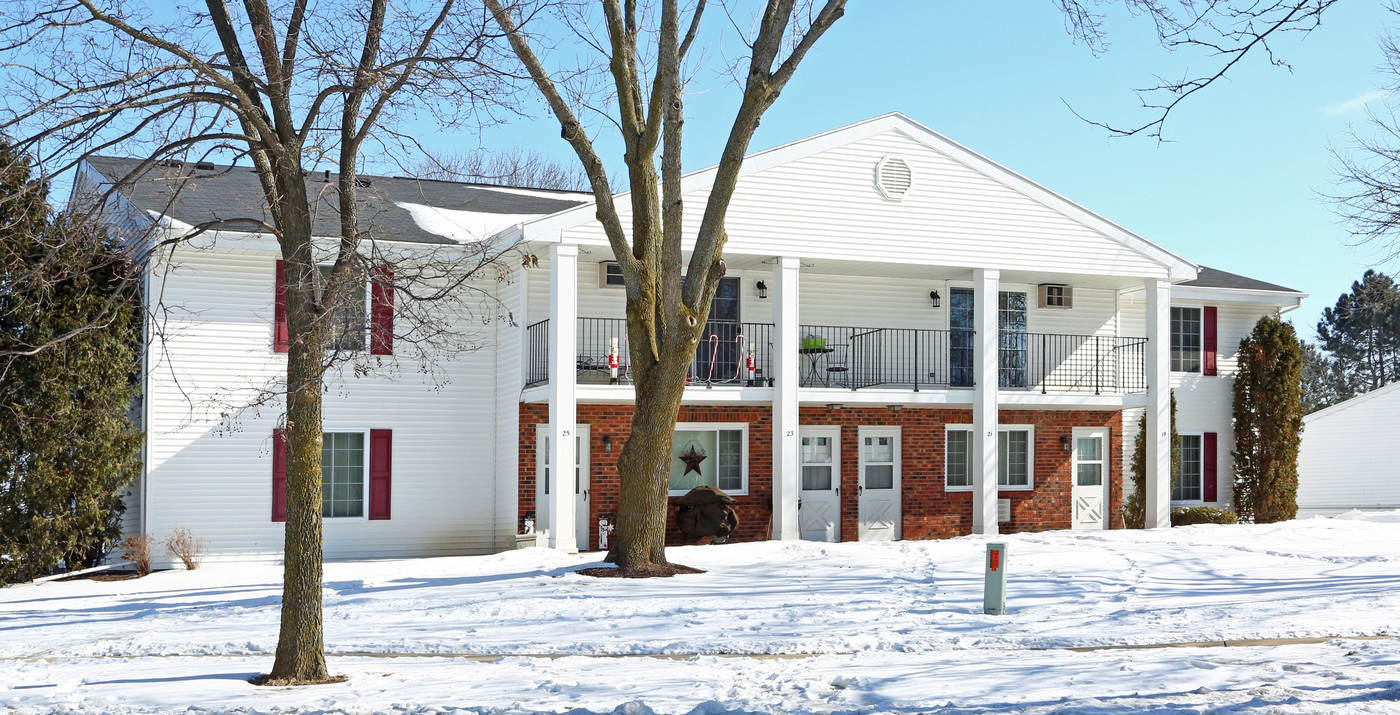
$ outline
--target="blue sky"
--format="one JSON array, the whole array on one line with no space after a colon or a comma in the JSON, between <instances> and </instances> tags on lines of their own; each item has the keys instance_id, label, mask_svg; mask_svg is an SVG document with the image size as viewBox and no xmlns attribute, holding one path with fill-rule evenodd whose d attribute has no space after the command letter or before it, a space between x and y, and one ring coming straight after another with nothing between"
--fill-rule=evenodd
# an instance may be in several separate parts
<instances>
[{"instance_id":1,"label":"blue sky","mask_svg":"<svg viewBox=\"0 0 1400 715\"><path fill-rule=\"evenodd\" d=\"M1330 146L1343 144L1350 126L1364 127L1361 102L1386 81L1376 40L1390 18L1379 1L1347 0L1330 9L1318 31L1277 40L1275 54L1293 69L1270 66L1262 55L1244 62L1225 80L1191 98L1171 116L1163 143L1146 137L1116 139L1074 117L1065 103L1092 118L1125 125L1145 117L1131 88L1150 84L1154 75L1175 76L1212 65L1203 57L1162 51L1142 18L1110 17L1110 50L1100 57L1072 42L1054 2L958 3L935 0L855 0L764 119L752 148L770 147L890 111L901 112L1195 262L1289 286L1312 294L1303 308L1290 314L1302 337L1312 339L1319 313L1382 255L1374 250L1347 248L1345 232L1318 194L1331 189ZM688 97L684 161L687 171L711 165L719 154L735 104L736 90L716 71L723 48L710 45L711 66L697 72ZM549 118L497 128L480 139L486 146L530 145L565 162L573 156ZM621 164L620 151L609 135L599 148L610 168ZM1378 264L1390 273L1400 267Z\"/></svg>"}]
</instances>

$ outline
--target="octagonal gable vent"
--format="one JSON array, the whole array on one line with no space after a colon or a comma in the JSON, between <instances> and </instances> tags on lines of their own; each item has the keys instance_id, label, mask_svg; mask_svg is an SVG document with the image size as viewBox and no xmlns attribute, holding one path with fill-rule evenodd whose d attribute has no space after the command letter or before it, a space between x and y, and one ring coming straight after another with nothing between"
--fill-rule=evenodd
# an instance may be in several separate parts
<instances>
[{"instance_id":1,"label":"octagonal gable vent","mask_svg":"<svg viewBox=\"0 0 1400 715\"><path fill-rule=\"evenodd\" d=\"M876 186L887 200L900 201L912 187L913 180L912 169L904 158L897 156L886 156L880 160L876 167Z\"/></svg>"}]
</instances>

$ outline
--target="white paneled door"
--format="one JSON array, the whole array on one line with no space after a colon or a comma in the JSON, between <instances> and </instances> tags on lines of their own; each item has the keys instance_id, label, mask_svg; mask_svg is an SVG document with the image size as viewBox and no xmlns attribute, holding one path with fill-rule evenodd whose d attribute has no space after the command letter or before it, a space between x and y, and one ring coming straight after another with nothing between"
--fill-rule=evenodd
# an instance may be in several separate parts
<instances>
[{"instance_id":1,"label":"white paneled door","mask_svg":"<svg viewBox=\"0 0 1400 715\"><path fill-rule=\"evenodd\" d=\"M590 425L576 425L574 482L575 500L575 528L578 549L582 551L588 550L591 530L589 521L590 503L589 449L590 441ZM547 497L549 493L550 458L548 424L542 424L537 427L537 447L536 518L537 530L547 529L549 508Z\"/></svg>"},{"instance_id":2,"label":"white paneled door","mask_svg":"<svg viewBox=\"0 0 1400 715\"><path fill-rule=\"evenodd\" d=\"M858 515L858 539L863 541L872 540L896 540L900 538L901 515L901 498L900 431L898 427L860 427L858 432L859 448Z\"/></svg>"},{"instance_id":3,"label":"white paneled door","mask_svg":"<svg viewBox=\"0 0 1400 715\"><path fill-rule=\"evenodd\" d=\"M1074 446L1073 450L1072 529L1108 529L1108 493L1107 430L1099 428L1074 428L1073 433Z\"/></svg>"},{"instance_id":4,"label":"white paneled door","mask_svg":"<svg viewBox=\"0 0 1400 715\"><path fill-rule=\"evenodd\" d=\"M838 542L840 538L840 474L839 427L804 427L800 431L801 488L799 502L799 522L801 539L814 541Z\"/></svg>"}]
</instances>

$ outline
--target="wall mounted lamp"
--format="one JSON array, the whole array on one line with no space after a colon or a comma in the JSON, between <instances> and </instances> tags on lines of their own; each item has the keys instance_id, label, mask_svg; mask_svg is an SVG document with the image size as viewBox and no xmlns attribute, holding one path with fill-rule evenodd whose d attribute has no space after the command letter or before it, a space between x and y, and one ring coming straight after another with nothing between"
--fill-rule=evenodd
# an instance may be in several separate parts
<instances>
[{"instance_id":1,"label":"wall mounted lamp","mask_svg":"<svg viewBox=\"0 0 1400 715\"><path fill-rule=\"evenodd\" d=\"M937 290L934 290L929 293L929 297L932 303L932 308L937 308L941 307L941 296Z\"/></svg>"},{"instance_id":2,"label":"wall mounted lamp","mask_svg":"<svg viewBox=\"0 0 1400 715\"><path fill-rule=\"evenodd\" d=\"M827 403L827 408L831 410L838 410L842 408L844 404L838 403Z\"/></svg>"},{"instance_id":3,"label":"wall mounted lamp","mask_svg":"<svg viewBox=\"0 0 1400 715\"><path fill-rule=\"evenodd\" d=\"M1062 452L1067 453L1072 452L1072 443L1070 437L1061 435L1060 440L1060 445Z\"/></svg>"},{"instance_id":4,"label":"wall mounted lamp","mask_svg":"<svg viewBox=\"0 0 1400 715\"><path fill-rule=\"evenodd\" d=\"M900 412L903 408L903 404L891 404L886 407L892 412Z\"/></svg>"},{"instance_id":5,"label":"wall mounted lamp","mask_svg":"<svg viewBox=\"0 0 1400 715\"><path fill-rule=\"evenodd\" d=\"M765 281L760 280L756 283L756 287L759 299L767 299L767 287Z\"/></svg>"},{"instance_id":6,"label":"wall mounted lamp","mask_svg":"<svg viewBox=\"0 0 1400 715\"><path fill-rule=\"evenodd\" d=\"M612 439L610 435L605 435L602 441L605 453L609 453L609 454L613 452L613 443Z\"/></svg>"}]
</instances>

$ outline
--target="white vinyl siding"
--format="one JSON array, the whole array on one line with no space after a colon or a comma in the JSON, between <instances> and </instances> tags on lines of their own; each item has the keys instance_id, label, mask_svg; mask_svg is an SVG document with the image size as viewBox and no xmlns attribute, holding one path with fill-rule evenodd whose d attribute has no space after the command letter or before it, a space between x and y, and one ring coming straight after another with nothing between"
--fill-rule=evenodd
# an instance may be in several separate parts
<instances>
[{"instance_id":1,"label":"white vinyl siding","mask_svg":"<svg viewBox=\"0 0 1400 715\"><path fill-rule=\"evenodd\" d=\"M1396 465L1400 463L1400 440L1395 439L1396 425L1400 423L1400 383L1391 385L1306 417L1298 459L1298 485L1297 500L1300 517L1321 514L1334 514L1353 509L1400 509L1400 479L1396 478Z\"/></svg>"},{"instance_id":2,"label":"white vinyl siding","mask_svg":"<svg viewBox=\"0 0 1400 715\"><path fill-rule=\"evenodd\" d=\"M233 409L281 386L287 357L271 350L275 255L271 252L183 247L175 249L175 269L157 265L150 294L164 297L150 357L145 531L158 541L180 526L205 540L211 560L280 559L284 524L271 521L272 435L283 411L279 398L257 409ZM482 349L439 360L430 375L421 373L416 362L388 359L369 376L357 377L345 369L329 372L324 400L325 430L334 431L341 425L393 429L392 520L331 519L324 530L327 559L492 553L497 547L496 529L515 532L514 507L507 523L496 508L495 459L498 417L494 394L496 358L490 339L493 331L476 316L463 316L458 324L467 334L484 336ZM502 419L515 420L519 403L512 403ZM513 442L519 442L514 428L503 427Z\"/></svg>"}]
</instances>

